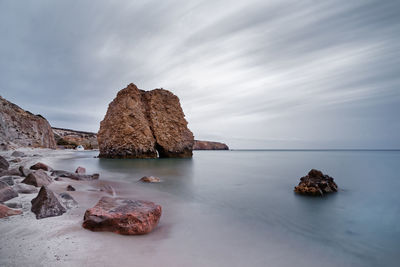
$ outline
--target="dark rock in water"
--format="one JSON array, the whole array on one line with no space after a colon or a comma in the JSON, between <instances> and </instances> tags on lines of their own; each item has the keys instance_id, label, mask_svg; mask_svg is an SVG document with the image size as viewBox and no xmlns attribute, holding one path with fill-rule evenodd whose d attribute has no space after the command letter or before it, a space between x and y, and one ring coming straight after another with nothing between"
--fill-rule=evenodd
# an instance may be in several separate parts
<instances>
[{"instance_id":1,"label":"dark rock in water","mask_svg":"<svg viewBox=\"0 0 400 267\"><path fill-rule=\"evenodd\" d=\"M331 176L325 175L320 171L315 169L312 169L307 176L300 178L300 182L298 186L295 187L294 191L300 194L316 196L321 196L327 193L337 192L338 187Z\"/></svg>"},{"instance_id":2,"label":"dark rock in water","mask_svg":"<svg viewBox=\"0 0 400 267\"><path fill-rule=\"evenodd\" d=\"M0 178L0 181L2 181L9 185L9 186L13 186L14 185L14 181L13 176L4 176Z\"/></svg>"},{"instance_id":3,"label":"dark rock in water","mask_svg":"<svg viewBox=\"0 0 400 267\"><path fill-rule=\"evenodd\" d=\"M10 202L12 203L5 203L6 206L13 209L20 209L22 208L22 204L20 203L14 202Z\"/></svg>"},{"instance_id":4,"label":"dark rock in water","mask_svg":"<svg viewBox=\"0 0 400 267\"><path fill-rule=\"evenodd\" d=\"M41 186L50 184L52 181L51 177L47 175L47 173L41 169L35 171L33 171L21 182L23 183L35 186L37 187L41 187Z\"/></svg>"},{"instance_id":5,"label":"dark rock in water","mask_svg":"<svg viewBox=\"0 0 400 267\"><path fill-rule=\"evenodd\" d=\"M97 136L100 153L99 157L110 158L156 158L157 154L161 157L172 157L183 158L192 157L192 151L194 139L192 132L188 128L186 119L177 96L166 90L162 89L156 89L149 91L139 90L135 84L129 84L126 88L119 91L115 99L110 103L106 114L100 125L100 129Z\"/></svg>"},{"instance_id":6,"label":"dark rock in water","mask_svg":"<svg viewBox=\"0 0 400 267\"><path fill-rule=\"evenodd\" d=\"M9 161L13 163L18 163L22 161L21 158L15 158Z\"/></svg>"},{"instance_id":7,"label":"dark rock in water","mask_svg":"<svg viewBox=\"0 0 400 267\"><path fill-rule=\"evenodd\" d=\"M102 197L98 203L93 208L89 209L85 212L83 226L85 228L94 231L109 231L126 235L135 235L146 234L152 231L157 225L160 219L162 211L162 207L153 203L153 202L120 198Z\"/></svg>"},{"instance_id":8,"label":"dark rock in water","mask_svg":"<svg viewBox=\"0 0 400 267\"><path fill-rule=\"evenodd\" d=\"M14 168L12 169L0 171L0 177L5 176L21 176L21 172L16 168Z\"/></svg>"},{"instance_id":9,"label":"dark rock in water","mask_svg":"<svg viewBox=\"0 0 400 267\"><path fill-rule=\"evenodd\" d=\"M76 169L75 173L80 174L85 174L86 173L86 169L83 167L80 166Z\"/></svg>"},{"instance_id":10,"label":"dark rock in water","mask_svg":"<svg viewBox=\"0 0 400 267\"><path fill-rule=\"evenodd\" d=\"M8 207L6 205L0 204L0 218L3 218L11 216L16 215L22 214L22 211L20 210L15 210Z\"/></svg>"},{"instance_id":11,"label":"dark rock in water","mask_svg":"<svg viewBox=\"0 0 400 267\"><path fill-rule=\"evenodd\" d=\"M45 164L41 162L39 162L35 164L30 167L31 170L37 170L41 169L45 171L52 171L52 168Z\"/></svg>"},{"instance_id":12,"label":"dark rock in water","mask_svg":"<svg viewBox=\"0 0 400 267\"><path fill-rule=\"evenodd\" d=\"M20 165L19 170L21 174L21 176L25 177L28 176L31 171L23 166L21 166Z\"/></svg>"},{"instance_id":13,"label":"dark rock in water","mask_svg":"<svg viewBox=\"0 0 400 267\"><path fill-rule=\"evenodd\" d=\"M2 181L0 181L0 202L4 202L16 197L18 197L18 193L11 187L6 183Z\"/></svg>"},{"instance_id":14,"label":"dark rock in water","mask_svg":"<svg viewBox=\"0 0 400 267\"><path fill-rule=\"evenodd\" d=\"M52 177L53 176L63 177L75 180L83 180L87 181L100 179L99 178L99 174L94 174L90 175L74 173L66 171L60 170L56 170L51 173Z\"/></svg>"},{"instance_id":15,"label":"dark rock in water","mask_svg":"<svg viewBox=\"0 0 400 267\"><path fill-rule=\"evenodd\" d=\"M13 188L16 192L23 194L28 194L37 193L38 191L38 190L35 186L27 184L21 183L14 185Z\"/></svg>"},{"instance_id":16,"label":"dark rock in water","mask_svg":"<svg viewBox=\"0 0 400 267\"><path fill-rule=\"evenodd\" d=\"M25 157L26 156L25 153L24 153L20 151L15 151L10 155L13 157Z\"/></svg>"},{"instance_id":17,"label":"dark rock in water","mask_svg":"<svg viewBox=\"0 0 400 267\"><path fill-rule=\"evenodd\" d=\"M63 205L67 208L70 209L78 206L78 204L72 197L72 196L67 193L60 193L59 196Z\"/></svg>"},{"instance_id":18,"label":"dark rock in water","mask_svg":"<svg viewBox=\"0 0 400 267\"><path fill-rule=\"evenodd\" d=\"M55 194L45 186L42 186L36 198L32 199L31 204L32 202L32 206L31 211L36 214L36 218L39 219L50 217L59 216L66 212L66 208L61 204Z\"/></svg>"},{"instance_id":19,"label":"dark rock in water","mask_svg":"<svg viewBox=\"0 0 400 267\"><path fill-rule=\"evenodd\" d=\"M76 191L76 190L73 186L69 185L67 187L67 191Z\"/></svg>"},{"instance_id":20,"label":"dark rock in water","mask_svg":"<svg viewBox=\"0 0 400 267\"><path fill-rule=\"evenodd\" d=\"M161 182L160 178L152 176L145 176L141 178L140 181L147 183L157 183Z\"/></svg>"},{"instance_id":21,"label":"dark rock in water","mask_svg":"<svg viewBox=\"0 0 400 267\"><path fill-rule=\"evenodd\" d=\"M4 157L0 156L0 170L8 170L9 166L9 163L8 162Z\"/></svg>"}]
</instances>

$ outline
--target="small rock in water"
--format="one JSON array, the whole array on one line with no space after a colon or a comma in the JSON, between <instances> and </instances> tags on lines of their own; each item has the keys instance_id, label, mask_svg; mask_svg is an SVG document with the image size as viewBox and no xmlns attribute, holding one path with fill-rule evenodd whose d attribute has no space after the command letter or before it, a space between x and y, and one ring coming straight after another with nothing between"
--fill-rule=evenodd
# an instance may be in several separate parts
<instances>
[{"instance_id":1,"label":"small rock in water","mask_svg":"<svg viewBox=\"0 0 400 267\"><path fill-rule=\"evenodd\" d=\"M106 184L101 186L100 191L105 192L106 192L111 195L114 196L116 195L115 192L114 188L110 185Z\"/></svg>"},{"instance_id":2,"label":"small rock in water","mask_svg":"<svg viewBox=\"0 0 400 267\"><path fill-rule=\"evenodd\" d=\"M37 193L38 191L38 190L35 186L22 183L20 183L15 185L14 184L13 189L17 192L23 194L28 194Z\"/></svg>"},{"instance_id":3,"label":"small rock in water","mask_svg":"<svg viewBox=\"0 0 400 267\"><path fill-rule=\"evenodd\" d=\"M50 217L59 216L66 212L66 208L60 203L58 199L52 191L45 186L42 186L36 198L32 199L31 204L32 202L32 206L31 211L36 214L36 218L39 219Z\"/></svg>"},{"instance_id":4,"label":"small rock in water","mask_svg":"<svg viewBox=\"0 0 400 267\"><path fill-rule=\"evenodd\" d=\"M8 162L4 157L0 156L0 170L8 170L9 166L9 163Z\"/></svg>"},{"instance_id":5,"label":"small rock in water","mask_svg":"<svg viewBox=\"0 0 400 267\"><path fill-rule=\"evenodd\" d=\"M157 183L161 182L160 178L152 176L145 176L141 178L140 181L147 183Z\"/></svg>"},{"instance_id":6,"label":"small rock in water","mask_svg":"<svg viewBox=\"0 0 400 267\"><path fill-rule=\"evenodd\" d=\"M85 228L94 231L109 231L126 235L135 235L146 234L152 231L157 225L161 216L162 210L161 206L160 206L148 201L134 200L122 198L102 197L98 203L93 208L89 209L85 212L83 226Z\"/></svg>"},{"instance_id":7,"label":"small rock in water","mask_svg":"<svg viewBox=\"0 0 400 267\"><path fill-rule=\"evenodd\" d=\"M31 170L37 170L41 169L45 171L52 171L52 168L45 164L41 162L39 162L35 164L30 167Z\"/></svg>"},{"instance_id":8,"label":"small rock in water","mask_svg":"<svg viewBox=\"0 0 400 267\"><path fill-rule=\"evenodd\" d=\"M16 215L22 214L22 211L20 210L15 210L8 207L6 205L0 204L0 218L3 218L11 216Z\"/></svg>"},{"instance_id":9,"label":"small rock in water","mask_svg":"<svg viewBox=\"0 0 400 267\"><path fill-rule=\"evenodd\" d=\"M0 181L0 202L4 202L16 197L18 197L18 193L11 187L6 183L2 181Z\"/></svg>"},{"instance_id":10,"label":"small rock in water","mask_svg":"<svg viewBox=\"0 0 400 267\"><path fill-rule=\"evenodd\" d=\"M69 191L76 191L76 190L73 186L69 185L68 185L66 190Z\"/></svg>"},{"instance_id":11,"label":"small rock in water","mask_svg":"<svg viewBox=\"0 0 400 267\"><path fill-rule=\"evenodd\" d=\"M83 167L80 166L76 169L75 173L80 174L85 174L86 173L86 169Z\"/></svg>"},{"instance_id":12,"label":"small rock in water","mask_svg":"<svg viewBox=\"0 0 400 267\"><path fill-rule=\"evenodd\" d=\"M338 187L331 176L325 175L320 171L315 169L312 169L307 176L300 178L300 182L298 186L295 187L294 191L300 194L316 196L321 196L326 193L337 192Z\"/></svg>"},{"instance_id":13,"label":"small rock in water","mask_svg":"<svg viewBox=\"0 0 400 267\"><path fill-rule=\"evenodd\" d=\"M66 171L60 170L56 170L51 173L52 177L53 176L63 177L75 180L82 180L86 181L95 180L99 179L99 174L96 173L91 175L74 173Z\"/></svg>"},{"instance_id":14,"label":"small rock in water","mask_svg":"<svg viewBox=\"0 0 400 267\"><path fill-rule=\"evenodd\" d=\"M50 184L52 181L51 177L47 175L47 173L41 169L35 171L33 171L21 182L23 183L35 186L37 187L41 187L41 186Z\"/></svg>"},{"instance_id":15,"label":"small rock in water","mask_svg":"<svg viewBox=\"0 0 400 267\"><path fill-rule=\"evenodd\" d=\"M25 153L24 153L20 151L15 151L10 155L13 157L25 157L26 156Z\"/></svg>"}]
</instances>

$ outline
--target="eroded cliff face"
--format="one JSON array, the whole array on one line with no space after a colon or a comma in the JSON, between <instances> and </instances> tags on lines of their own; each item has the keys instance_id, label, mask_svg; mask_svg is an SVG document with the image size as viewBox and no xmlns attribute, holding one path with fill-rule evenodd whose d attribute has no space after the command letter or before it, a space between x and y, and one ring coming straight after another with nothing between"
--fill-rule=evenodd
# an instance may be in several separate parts
<instances>
[{"instance_id":1,"label":"eroded cliff face","mask_svg":"<svg viewBox=\"0 0 400 267\"><path fill-rule=\"evenodd\" d=\"M91 132L79 131L68 129L52 127L55 139L59 148L66 148L73 149L77 147L75 146L81 145L87 150L94 149L98 149L97 134Z\"/></svg>"},{"instance_id":2,"label":"eroded cliff face","mask_svg":"<svg viewBox=\"0 0 400 267\"><path fill-rule=\"evenodd\" d=\"M34 115L31 113L22 109L18 106L8 101L0 96L0 144L3 144L3 148L32 147L50 148L54 149L56 148L56 144L52 130L50 125L46 119L39 115Z\"/></svg>"},{"instance_id":3,"label":"eroded cliff face","mask_svg":"<svg viewBox=\"0 0 400 267\"><path fill-rule=\"evenodd\" d=\"M192 153L194 138L192 133L187 127L187 121L185 120L183 111L180 105L179 98L167 90L161 89L157 89L150 91L139 90L134 84L130 84L124 89L118 92L117 97L110 103L104 119L101 123L99 132L97 137L100 151L100 157L115 158L156 158L158 154L161 157L191 157Z\"/></svg>"}]
</instances>

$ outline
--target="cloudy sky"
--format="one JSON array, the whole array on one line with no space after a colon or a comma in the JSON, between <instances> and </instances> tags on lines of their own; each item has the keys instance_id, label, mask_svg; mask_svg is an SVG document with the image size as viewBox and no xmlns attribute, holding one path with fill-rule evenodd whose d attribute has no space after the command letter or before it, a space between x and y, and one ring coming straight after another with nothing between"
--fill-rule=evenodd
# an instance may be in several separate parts
<instances>
[{"instance_id":1,"label":"cloudy sky","mask_svg":"<svg viewBox=\"0 0 400 267\"><path fill-rule=\"evenodd\" d=\"M400 148L400 1L394 1L218 1L129 1L24 1L0 0L0 95L26 109L46 117L52 126L90 131L97 131L109 103L120 89L132 82L142 89L166 88L179 96L190 127L197 139L224 141L234 148Z\"/></svg>"}]
</instances>

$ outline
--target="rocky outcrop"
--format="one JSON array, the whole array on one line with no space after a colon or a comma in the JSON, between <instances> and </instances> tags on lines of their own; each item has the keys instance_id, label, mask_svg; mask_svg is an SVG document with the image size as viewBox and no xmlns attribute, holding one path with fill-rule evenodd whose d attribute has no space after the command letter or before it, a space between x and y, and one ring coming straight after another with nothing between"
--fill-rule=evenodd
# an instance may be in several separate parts
<instances>
[{"instance_id":1,"label":"rocky outcrop","mask_svg":"<svg viewBox=\"0 0 400 267\"><path fill-rule=\"evenodd\" d=\"M22 109L14 104L1 97L0 98L0 143L2 143L4 148L21 147L39 147L56 149L56 144L52 130L47 120L39 115L34 115L31 113Z\"/></svg>"},{"instance_id":2,"label":"rocky outcrop","mask_svg":"<svg viewBox=\"0 0 400 267\"><path fill-rule=\"evenodd\" d=\"M126 235L136 235L145 234L151 232L157 225L161 216L162 210L161 206L157 205L152 202L119 198L103 197L93 208L89 209L85 212L83 226L85 228L94 231L109 231Z\"/></svg>"},{"instance_id":3,"label":"rocky outcrop","mask_svg":"<svg viewBox=\"0 0 400 267\"><path fill-rule=\"evenodd\" d=\"M0 202L4 202L16 197L18 197L18 193L11 187L6 183L2 181L0 181Z\"/></svg>"},{"instance_id":4,"label":"rocky outcrop","mask_svg":"<svg viewBox=\"0 0 400 267\"><path fill-rule=\"evenodd\" d=\"M327 193L337 192L338 187L331 176L325 175L320 171L315 169L312 169L307 176L300 178L300 182L298 186L295 187L294 191L300 194L316 196L321 196Z\"/></svg>"},{"instance_id":5,"label":"rocky outcrop","mask_svg":"<svg viewBox=\"0 0 400 267\"><path fill-rule=\"evenodd\" d=\"M162 89L157 89L150 91L139 90L134 84L130 84L128 87L118 92L117 97L110 103L104 119L101 123L99 132L97 137L99 145L100 153L99 157L114 158L147 158L166 157L191 157L194 139L191 131L187 128L187 124L178 97L166 90Z\"/></svg>"},{"instance_id":6,"label":"rocky outcrop","mask_svg":"<svg viewBox=\"0 0 400 267\"><path fill-rule=\"evenodd\" d=\"M43 218L50 217L59 216L66 212L66 208L61 204L53 192L45 186L42 186L36 198L32 199L31 204L32 202L32 206L31 211L35 214L37 219L41 219Z\"/></svg>"},{"instance_id":7,"label":"rocky outcrop","mask_svg":"<svg viewBox=\"0 0 400 267\"><path fill-rule=\"evenodd\" d=\"M21 182L30 185L32 185L36 187L40 187L48 185L52 182L51 176L50 178L45 171L41 169L38 170L30 172L29 175Z\"/></svg>"},{"instance_id":8,"label":"rocky outcrop","mask_svg":"<svg viewBox=\"0 0 400 267\"><path fill-rule=\"evenodd\" d=\"M6 205L0 204L0 218L3 218L11 216L16 215L22 214L22 211L20 210L15 210L8 207Z\"/></svg>"},{"instance_id":9,"label":"rocky outcrop","mask_svg":"<svg viewBox=\"0 0 400 267\"><path fill-rule=\"evenodd\" d=\"M97 137L96 133L81 131L74 130L61 128L57 128L53 127L52 129L54 134L54 136L58 146L62 148L66 148L73 149L77 147L78 145L82 145L86 150L94 149L98 149Z\"/></svg>"},{"instance_id":10,"label":"rocky outcrop","mask_svg":"<svg viewBox=\"0 0 400 267\"><path fill-rule=\"evenodd\" d=\"M229 150L229 148L226 144L218 142L209 141L205 141L195 140L194 143L193 150Z\"/></svg>"}]
</instances>

